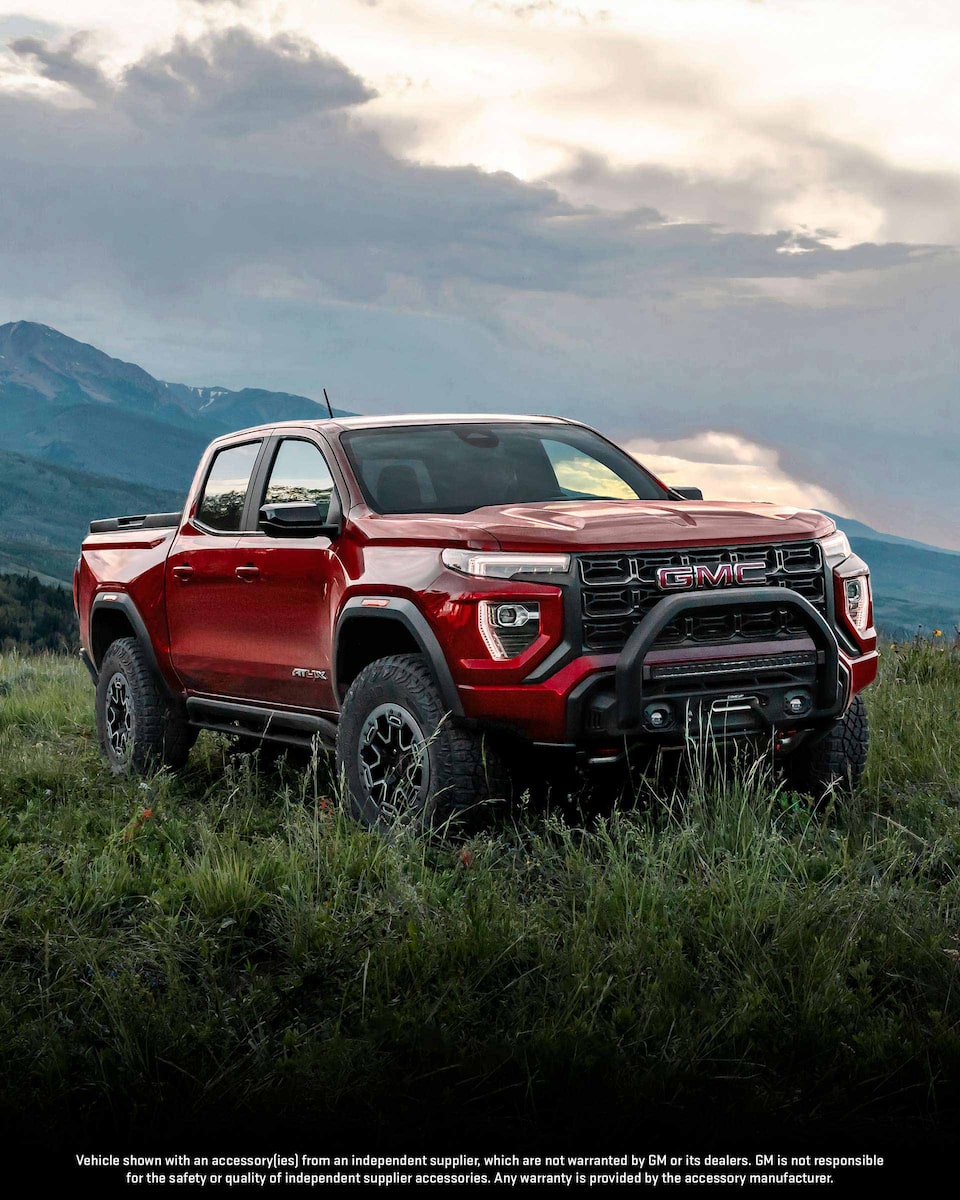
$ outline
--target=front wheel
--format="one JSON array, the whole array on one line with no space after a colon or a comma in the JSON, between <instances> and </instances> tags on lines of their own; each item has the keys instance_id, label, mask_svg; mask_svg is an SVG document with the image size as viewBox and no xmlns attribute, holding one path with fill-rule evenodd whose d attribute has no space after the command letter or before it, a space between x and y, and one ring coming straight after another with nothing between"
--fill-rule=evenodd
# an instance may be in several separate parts
<instances>
[{"instance_id":1,"label":"front wheel","mask_svg":"<svg viewBox=\"0 0 960 1200\"><path fill-rule=\"evenodd\" d=\"M176 705L166 697L146 654L136 638L123 638L111 643L101 663L96 692L96 721L98 740L103 756L114 775L142 774L162 766L177 768L185 764L196 735Z\"/></svg>"},{"instance_id":2,"label":"front wheel","mask_svg":"<svg viewBox=\"0 0 960 1200\"><path fill-rule=\"evenodd\" d=\"M504 777L498 760L478 734L459 725L450 717L426 660L421 655L396 655L374 661L361 671L351 685L343 703L338 728L336 749L338 770L345 782L352 813L366 826L384 828L405 827L419 832L456 818L485 801L504 796Z\"/></svg>"},{"instance_id":3,"label":"front wheel","mask_svg":"<svg viewBox=\"0 0 960 1200\"><path fill-rule=\"evenodd\" d=\"M833 792L852 793L859 784L865 769L869 739L869 726L866 707L862 696L857 695L841 718L825 732L802 742L784 757L784 770L788 786L819 801Z\"/></svg>"}]
</instances>

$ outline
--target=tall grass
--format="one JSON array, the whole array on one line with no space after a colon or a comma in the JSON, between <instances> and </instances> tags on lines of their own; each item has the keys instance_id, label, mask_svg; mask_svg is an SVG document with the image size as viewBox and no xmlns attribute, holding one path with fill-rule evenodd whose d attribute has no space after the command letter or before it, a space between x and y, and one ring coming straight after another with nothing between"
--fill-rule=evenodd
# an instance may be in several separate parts
<instances>
[{"instance_id":1,"label":"tall grass","mask_svg":"<svg viewBox=\"0 0 960 1200\"><path fill-rule=\"evenodd\" d=\"M825 1123L856 1111L864 1120L927 1120L955 1104L960 1042L958 839L960 656L924 645L886 654L870 703L873 743L865 784L856 802L816 813L760 769L690 770L677 790L666 777L636 782L643 799L578 820L534 808L496 813L466 839L382 839L344 817L323 759L265 769L214 736L202 735L186 772L141 781L112 779L96 754L90 683L76 662L55 656L0 658L0 1060L3 1118L104 1123L123 1129L226 1112L293 1120L349 1113L378 1123L416 1122L427 1104L435 1121L466 1129L491 1113L527 1121L579 1111L582 1122L654 1111L750 1112Z\"/></svg>"}]
</instances>

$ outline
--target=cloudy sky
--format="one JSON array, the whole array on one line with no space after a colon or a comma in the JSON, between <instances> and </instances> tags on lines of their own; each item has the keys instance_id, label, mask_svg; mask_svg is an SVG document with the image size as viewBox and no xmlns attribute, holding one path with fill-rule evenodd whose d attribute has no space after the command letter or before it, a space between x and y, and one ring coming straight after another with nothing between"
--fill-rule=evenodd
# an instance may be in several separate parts
<instances>
[{"instance_id":1,"label":"cloudy sky","mask_svg":"<svg viewBox=\"0 0 960 1200\"><path fill-rule=\"evenodd\" d=\"M960 25L953 0L254 0L25 0L0 18L0 320L38 319L177 382L278 388L318 396L324 382L341 406L371 412L465 409L553 412L582 417L628 445L677 483L701 483L709 496L806 502L856 516L879 528L960 548L957 404L960 212Z\"/></svg>"}]
</instances>

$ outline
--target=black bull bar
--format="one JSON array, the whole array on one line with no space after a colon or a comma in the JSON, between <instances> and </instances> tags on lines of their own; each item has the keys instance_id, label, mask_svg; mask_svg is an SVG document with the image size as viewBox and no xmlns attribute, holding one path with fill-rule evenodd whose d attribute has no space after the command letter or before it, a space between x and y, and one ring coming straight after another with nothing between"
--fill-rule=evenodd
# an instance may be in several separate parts
<instances>
[{"instance_id":1,"label":"black bull bar","mask_svg":"<svg viewBox=\"0 0 960 1200\"><path fill-rule=\"evenodd\" d=\"M628 639L615 669L614 723L617 733L686 732L694 722L717 725L717 717L733 731L788 725L794 720L806 727L835 720L845 705L846 689L841 676L838 640L822 614L802 595L785 587L758 586L713 593L684 593L666 597L651 609ZM674 620L691 610L723 610L768 607L772 604L793 609L809 636L759 644L743 641L733 647L704 645L671 654L653 648L660 634ZM656 708L670 714L658 728ZM681 706L687 711L682 725L677 712Z\"/></svg>"}]
</instances>

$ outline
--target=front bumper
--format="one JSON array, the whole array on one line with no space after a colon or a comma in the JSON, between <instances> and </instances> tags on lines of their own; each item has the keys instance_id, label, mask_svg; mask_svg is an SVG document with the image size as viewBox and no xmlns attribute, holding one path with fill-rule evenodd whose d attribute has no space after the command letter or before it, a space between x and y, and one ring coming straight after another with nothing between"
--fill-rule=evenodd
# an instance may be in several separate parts
<instances>
[{"instance_id":1,"label":"front bumper","mask_svg":"<svg viewBox=\"0 0 960 1200\"><path fill-rule=\"evenodd\" d=\"M548 676L514 686L460 686L464 715L481 723L509 729L533 741L596 746L627 738L670 742L707 734L733 736L749 733L818 728L832 723L845 709L853 695L873 681L878 667L874 638L855 653L838 637L822 614L802 596L783 587L739 588L735 602L746 610L776 602L790 607L804 628L804 636L770 642L750 642L729 646L707 645L679 650L653 648L660 631L683 611L729 606L730 596L689 592L665 598L639 623L620 654L579 656Z\"/></svg>"},{"instance_id":2,"label":"front bumper","mask_svg":"<svg viewBox=\"0 0 960 1200\"><path fill-rule=\"evenodd\" d=\"M808 726L834 720L842 710L849 686L841 674L838 640L820 613L802 595L785 588L755 587L737 591L737 608L741 612L767 607L773 602L792 611L807 635L778 642L704 648L703 655L692 659L688 651L654 650L660 632L679 616L692 610L717 611L726 603L713 594L673 595L656 605L634 630L616 664L613 690L601 689L581 705L580 724L584 732L611 736L664 735L679 738L707 733L727 735L795 726L799 720Z\"/></svg>"}]
</instances>

